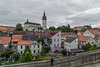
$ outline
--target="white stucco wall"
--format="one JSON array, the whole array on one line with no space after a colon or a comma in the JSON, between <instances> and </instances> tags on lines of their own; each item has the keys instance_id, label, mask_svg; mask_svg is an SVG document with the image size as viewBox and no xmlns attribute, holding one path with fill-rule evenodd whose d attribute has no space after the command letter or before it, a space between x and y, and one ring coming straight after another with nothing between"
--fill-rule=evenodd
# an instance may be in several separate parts
<instances>
[{"instance_id":1,"label":"white stucco wall","mask_svg":"<svg viewBox=\"0 0 100 67\"><path fill-rule=\"evenodd\" d=\"M87 32L86 30L83 34L83 36L87 36L90 37L95 38L95 35L94 35L87 30Z\"/></svg>"},{"instance_id":2,"label":"white stucco wall","mask_svg":"<svg viewBox=\"0 0 100 67\"><path fill-rule=\"evenodd\" d=\"M75 39L75 40L70 43L64 42L64 49L71 51L71 49L78 49L78 38Z\"/></svg>"}]
</instances>

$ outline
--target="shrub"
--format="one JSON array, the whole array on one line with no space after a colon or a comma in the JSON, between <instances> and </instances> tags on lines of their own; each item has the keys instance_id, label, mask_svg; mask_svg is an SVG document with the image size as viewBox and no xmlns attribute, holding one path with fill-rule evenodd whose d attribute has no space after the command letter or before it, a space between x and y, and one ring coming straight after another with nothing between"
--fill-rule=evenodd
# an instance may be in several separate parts
<instances>
[{"instance_id":1,"label":"shrub","mask_svg":"<svg viewBox=\"0 0 100 67\"><path fill-rule=\"evenodd\" d=\"M67 52L64 48L61 52L64 56L67 55Z\"/></svg>"},{"instance_id":2,"label":"shrub","mask_svg":"<svg viewBox=\"0 0 100 67\"><path fill-rule=\"evenodd\" d=\"M40 53L40 55L44 56L45 54L46 56L46 52L43 47L42 50Z\"/></svg>"},{"instance_id":3,"label":"shrub","mask_svg":"<svg viewBox=\"0 0 100 67\"><path fill-rule=\"evenodd\" d=\"M50 51L50 47L43 47L43 48L45 51L45 53L49 53Z\"/></svg>"},{"instance_id":4,"label":"shrub","mask_svg":"<svg viewBox=\"0 0 100 67\"><path fill-rule=\"evenodd\" d=\"M22 62L29 62L33 60L32 57L29 52L26 52L25 56L23 57Z\"/></svg>"},{"instance_id":5,"label":"shrub","mask_svg":"<svg viewBox=\"0 0 100 67\"><path fill-rule=\"evenodd\" d=\"M14 58L16 59L14 60L19 60L20 56L19 52L18 52L14 54L13 57Z\"/></svg>"},{"instance_id":6,"label":"shrub","mask_svg":"<svg viewBox=\"0 0 100 67\"><path fill-rule=\"evenodd\" d=\"M84 45L83 44L82 49L86 51L90 51L90 50L92 46L89 44L85 44L87 45Z\"/></svg>"},{"instance_id":7,"label":"shrub","mask_svg":"<svg viewBox=\"0 0 100 67\"><path fill-rule=\"evenodd\" d=\"M14 53L13 52L12 50L8 50L4 51L2 54L1 52L1 57L4 57L9 58L10 55Z\"/></svg>"},{"instance_id":8,"label":"shrub","mask_svg":"<svg viewBox=\"0 0 100 67\"><path fill-rule=\"evenodd\" d=\"M24 52L22 56L25 56L26 52L29 52L32 57L31 51L29 47L30 46L25 46L25 48Z\"/></svg>"}]
</instances>

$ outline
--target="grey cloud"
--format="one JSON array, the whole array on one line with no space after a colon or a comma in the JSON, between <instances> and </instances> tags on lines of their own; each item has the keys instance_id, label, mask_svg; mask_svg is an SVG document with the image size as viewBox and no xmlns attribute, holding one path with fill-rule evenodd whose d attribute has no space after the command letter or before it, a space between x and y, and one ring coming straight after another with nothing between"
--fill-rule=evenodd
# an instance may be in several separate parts
<instances>
[{"instance_id":1,"label":"grey cloud","mask_svg":"<svg viewBox=\"0 0 100 67\"><path fill-rule=\"evenodd\" d=\"M18 22L19 24L19 22L23 24L26 20L27 19L32 22L36 22L41 24L42 22L41 18L42 18L43 13L44 9L46 11L46 15L48 19L47 18L48 23L47 21L48 26L58 26L70 24L72 26L80 25L93 24L94 27L98 26L99 25L100 25L99 19L100 15L99 17L100 11L96 12L95 8L99 8L100 4L100 0L85 0L87 1L81 0L0 0L0 25L13 25L15 26ZM93 12L85 13L85 11L87 11L91 9L95 11ZM73 16L74 17L69 17L69 16ZM96 21L96 25L95 23Z\"/></svg>"}]
</instances>

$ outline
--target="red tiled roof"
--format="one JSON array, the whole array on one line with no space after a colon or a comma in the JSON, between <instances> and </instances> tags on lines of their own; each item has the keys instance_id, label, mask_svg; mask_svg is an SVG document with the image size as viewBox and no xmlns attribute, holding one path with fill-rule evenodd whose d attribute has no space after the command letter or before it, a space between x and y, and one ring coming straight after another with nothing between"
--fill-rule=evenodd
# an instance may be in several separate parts
<instances>
[{"instance_id":1,"label":"red tiled roof","mask_svg":"<svg viewBox=\"0 0 100 67\"><path fill-rule=\"evenodd\" d=\"M18 41L18 45L31 45L32 43L32 41L26 41L20 40L22 41Z\"/></svg>"},{"instance_id":2,"label":"red tiled roof","mask_svg":"<svg viewBox=\"0 0 100 67\"><path fill-rule=\"evenodd\" d=\"M96 30L88 30L89 32L95 35L100 35L100 31Z\"/></svg>"},{"instance_id":3,"label":"red tiled roof","mask_svg":"<svg viewBox=\"0 0 100 67\"><path fill-rule=\"evenodd\" d=\"M34 33L38 35L42 38L50 38L59 32L60 31L52 31L54 32L48 31L42 31L40 32L36 32Z\"/></svg>"},{"instance_id":4,"label":"red tiled roof","mask_svg":"<svg viewBox=\"0 0 100 67\"><path fill-rule=\"evenodd\" d=\"M82 36L84 32L79 32L78 31L77 36Z\"/></svg>"},{"instance_id":5,"label":"red tiled roof","mask_svg":"<svg viewBox=\"0 0 100 67\"><path fill-rule=\"evenodd\" d=\"M21 38L24 36L18 35L14 35L12 38L12 42L17 42L23 39Z\"/></svg>"},{"instance_id":6,"label":"red tiled roof","mask_svg":"<svg viewBox=\"0 0 100 67\"><path fill-rule=\"evenodd\" d=\"M79 38L79 41L85 41L85 42L90 38L92 37L83 36Z\"/></svg>"},{"instance_id":7,"label":"red tiled roof","mask_svg":"<svg viewBox=\"0 0 100 67\"><path fill-rule=\"evenodd\" d=\"M78 26L74 28L71 29L78 30L80 28L86 28L83 26Z\"/></svg>"},{"instance_id":8,"label":"red tiled roof","mask_svg":"<svg viewBox=\"0 0 100 67\"><path fill-rule=\"evenodd\" d=\"M0 27L0 30L7 31L7 28L3 27Z\"/></svg>"},{"instance_id":9,"label":"red tiled roof","mask_svg":"<svg viewBox=\"0 0 100 67\"><path fill-rule=\"evenodd\" d=\"M7 28L6 29L6 31L13 31L17 28L16 27L8 26L0 26L1 27Z\"/></svg>"},{"instance_id":10,"label":"red tiled roof","mask_svg":"<svg viewBox=\"0 0 100 67\"><path fill-rule=\"evenodd\" d=\"M29 24L40 25L39 23L34 23L30 22L26 22L23 24Z\"/></svg>"},{"instance_id":11,"label":"red tiled roof","mask_svg":"<svg viewBox=\"0 0 100 67\"><path fill-rule=\"evenodd\" d=\"M10 42L11 38L9 37L0 37L0 44L8 44Z\"/></svg>"}]
</instances>

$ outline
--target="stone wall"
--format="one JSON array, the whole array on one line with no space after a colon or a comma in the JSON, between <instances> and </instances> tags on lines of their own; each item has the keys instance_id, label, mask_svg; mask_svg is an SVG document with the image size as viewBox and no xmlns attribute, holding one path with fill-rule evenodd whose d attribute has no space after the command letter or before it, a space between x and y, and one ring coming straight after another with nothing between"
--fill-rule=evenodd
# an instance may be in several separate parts
<instances>
[{"instance_id":1,"label":"stone wall","mask_svg":"<svg viewBox=\"0 0 100 67\"><path fill-rule=\"evenodd\" d=\"M88 63L100 60L100 50L96 50L94 51L90 52L92 51L88 52L81 53L76 56L66 57L67 58L54 59L54 65L53 66L49 65L51 64L50 61L50 60L41 61L33 62L26 63L14 64L10 65L0 66L1 67L73 67L80 66L86 64L90 64Z\"/></svg>"}]
</instances>

